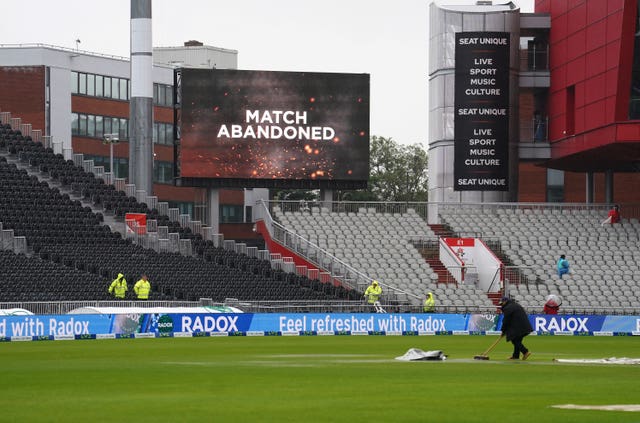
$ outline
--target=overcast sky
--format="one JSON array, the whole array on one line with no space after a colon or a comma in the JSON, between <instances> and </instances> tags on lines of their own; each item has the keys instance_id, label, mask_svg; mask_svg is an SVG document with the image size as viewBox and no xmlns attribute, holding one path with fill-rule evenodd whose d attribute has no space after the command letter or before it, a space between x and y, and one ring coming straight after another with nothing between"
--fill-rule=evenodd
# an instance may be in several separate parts
<instances>
[{"instance_id":1,"label":"overcast sky","mask_svg":"<svg viewBox=\"0 0 640 423\"><path fill-rule=\"evenodd\" d=\"M153 47L179 46L188 40L198 40L207 45L237 50L239 69L294 71L366 73L371 74L371 134L390 137L402 144L420 143L427 149L427 66L428 0L152 0ZM38 43L73 48L79 38L79 50L129 57L130 39L130 0L2 0L2 18L0 26L0 44ZM533 0L514 0L526 12L532 11Z\"/></svg>"}]
</instances>

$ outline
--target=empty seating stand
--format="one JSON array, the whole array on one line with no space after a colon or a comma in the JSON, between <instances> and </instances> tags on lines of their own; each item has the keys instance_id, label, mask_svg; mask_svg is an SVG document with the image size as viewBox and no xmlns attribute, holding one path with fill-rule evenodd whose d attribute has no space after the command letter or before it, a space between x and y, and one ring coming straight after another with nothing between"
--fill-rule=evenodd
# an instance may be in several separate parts
<instances>
[{"instance_id":1,"label":"empty seating stand","mask_svg":"<svg viewBox=\"0 0 640 423\"><path fill-rule=\"evenodd\" d=\"M561 310L581 312L640 313L640 301L637 295L628 295L629 291L638 293L640 286L640 227L636 219L623 219L621 224L601 226L607 212L607 207L557 207L540 205L535 208L515 205L505 205L500 207L459 207L441 212L441 219L457 232L473 231L480 232L485 239L498 239L503 252L514 266L519 268L523 277L509 281L511 294L530 310L541 311L546 297L551 294L560 295L563 299ZM561 279L556 275L556 262L561 254L565 254L570 261L571 271Z\"/></svg>"},{"instance_id":2,"label":"empty seating stand","mask_svg":"<svg viewBox=\"0 0 640 423\"><path fill-rule=\"evenodd\" d=\"M117 273L123 272L132 286L142 273L146 273L152 285L151 299L188 299L210 298L218 302L230 297L245 301L272 300L308 300L349 299L354 293L303 277L272 271L269 262L215 247L211 241L205 241L197 234L138 202L76 166L70 161L4 125L0 129L0 220L4 228L26 237L29 254L17 255L12 252L2 252L2 274L0 278L0 301L100 300L108 298L107 288ZM82 197L102 206L105 212L120 216L128 212L143 212L171 231L193 242L196 257L186 257L176 253L160 253L135 245L103 224L104 216L47 183L15 165L18 158L59 184L70 187Z\"/></svg>"}]
</instances>

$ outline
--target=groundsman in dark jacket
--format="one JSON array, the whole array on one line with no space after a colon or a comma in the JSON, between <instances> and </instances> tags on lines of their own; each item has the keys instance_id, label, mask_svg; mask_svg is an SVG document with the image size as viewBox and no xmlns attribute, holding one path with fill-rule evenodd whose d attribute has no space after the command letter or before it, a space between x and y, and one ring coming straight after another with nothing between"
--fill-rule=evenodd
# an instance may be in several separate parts
<instances>
[{"instance_id":1,"label":"groundsman in dark jacket","mask_svg":"<svg viewBox=\"0 0 640 423\"><path fill-rule=\"evenodd\" d=\"M520 354L522 354L522 360L527 360L531 353L522 343L523 338L533 331L528 317L522 306L512 299L507 297L503 297L500 302L503 316L502 327L502 334L508 342L512 342L514 346L514 350L512 356L508 359L516 360L520 359Z\"/></svg>"}]
</instances>

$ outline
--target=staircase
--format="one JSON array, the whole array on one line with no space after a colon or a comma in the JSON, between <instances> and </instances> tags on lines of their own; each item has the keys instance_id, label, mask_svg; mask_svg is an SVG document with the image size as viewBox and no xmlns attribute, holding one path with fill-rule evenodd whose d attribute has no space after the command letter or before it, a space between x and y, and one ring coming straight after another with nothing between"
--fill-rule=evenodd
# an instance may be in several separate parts
<instances>
[{"instance_id":1,"label":"staircase","mask_svg":"<svg viewBox=\"0 0 640 423\"><path fill-rule=\"evenodd\" d=\"M494 292L496 293L489 292L487 295L494 305L498 306L499 304L499 302L502 297L502 293L500 292Z\"/></svg>"},{"instance_id":2,"label":"staircase","mask_svg":"<svg viewBox=\"0 0 640 423\"><path fill-rule=\"evenodd\" d=\"M430 224L429 226L438 237L453 237L456 235L455 234L448 225L440 224Z\"/></svg>"},{"instance_id":3,"label":"staircase","mask_svg":"<svg viewBox=\"0 0 640 423\"><path fill-rule=\"evenodd\" d=\"M421 255L438 276L438 280L437 283L442 284L455 284L457 287L457 282L439 259L439 247L437 243L432 247L424 247L420 249ZM448 226L439 224L428 225L438 237L447 237L452 235L453 233Z\"/></svg>"},{"instance_id":4,"label":"staircase","mask_svg":"<svg viewBox=\"0 0 640 423\"><path fill-rule=\"evenodd\" d=\"M434 232L438 237L456 237L457 235L448 225L442 224L432 224L434 225L429 225ZM444 277L445 284L447 280L455 282L450 274L437 258L437 263L431 264L430 259L425 258L427 261L438 274L439 278L438 282L441 283L443 277L440 272L445 272L449 276ZM485 293L494 305L498 306L499 302L503 295L502 291L497 292L491 292ZM491 249L501 261L506 264L511 263L507 257L502 252L495 249ZM442 266L443 271L436 270L436 266Z\"/></svg>"}]
</instances>

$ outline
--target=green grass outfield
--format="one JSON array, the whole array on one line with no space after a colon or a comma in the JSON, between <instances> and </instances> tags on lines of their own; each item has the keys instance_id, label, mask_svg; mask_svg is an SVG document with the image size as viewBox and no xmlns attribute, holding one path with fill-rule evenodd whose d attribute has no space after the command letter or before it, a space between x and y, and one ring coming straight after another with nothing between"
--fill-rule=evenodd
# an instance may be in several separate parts
<instances>
[{"instance_id":1,"label":"green grass outfield","mask_svg":"<svg viewBox=\"0 0 640 423\"><path fill-rule=\"evenodd\" d=\"M491 336L320 336L279 337L227 337L18 342L0 343L0 422L424 422L640 422L640 412L559 409L550 407L556 404L599 405L622 404L640 404L640 365L564 364L552 362L552 358L579 358L640 357L640 337L531 336L524 340L533 353L527 362L509 362L511 345L503 341L491 352L489 361L472 360L474 355L482 353L496 338ZM393 359L404 354L410 348L442 351L450 357L445 362L401 362Z\"/></svg>"}]
</instances>

